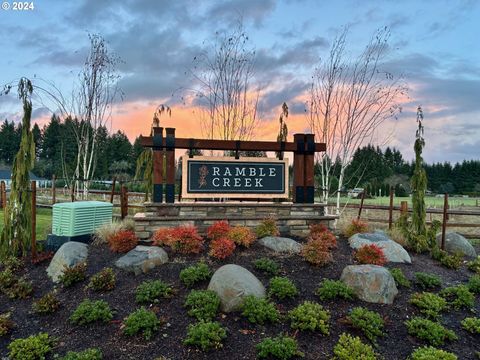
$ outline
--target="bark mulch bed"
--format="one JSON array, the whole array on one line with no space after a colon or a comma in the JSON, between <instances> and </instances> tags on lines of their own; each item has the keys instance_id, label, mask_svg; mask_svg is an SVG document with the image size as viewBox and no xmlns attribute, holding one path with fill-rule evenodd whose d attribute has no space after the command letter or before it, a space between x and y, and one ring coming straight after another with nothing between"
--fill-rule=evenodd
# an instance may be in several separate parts
<instances>
[{"instance_id":1,"label":"bark mulch bed","mask_svg":"<svg viewBox=\"0 0 480 360\"><path fill-rule=\"evenodd\" d=\"M115 269L114 263L121 255L112 253L105 247L89 246L88 271L89 276L106 267L114 267L117 277L117 285L113 291L101 294L85 289L87 281L66 289L58 286L58 296L63 306L53 315L40 316L31 311L32 302L52 290L54 286L45 273L48 262L37 265L29 265L22 271L34 286L33 298L23 300L10 300L4 295L0 294L0 313L10 311L17 326L10 334L0 339L0 358L7 356L7 346L14 338L22 338L40 332L47 332L58 340L54 353L62 355L71 350L77 351L92 347L100 347L106 359L256 359L255 345L266 337L283 333L297 337L300 350L305 353L305 359L331 359L333 348L342 332L348 332L368 341L360 332L350 327L344 320L349 311L356 306L363 306L380 313L386 320L386 335L378 340L378 352L386 359L406 359L415 348L425 344L408 335L404 321L419 313L407 302L411 294L422 290L414 284L411 289L400 288L393 305L368 304L359 300L351 301L344 300L322 301L314 294L322 278L339 279L344 267L353 263L350 249L345 239L340 239L334 254L334 263L322 268L313 267L298 256L279 257L255 243L250 249L237 249L232 257L224 261L215 261L205 255L185 256L170 253L170 262L148 273L137 276ZM238 264L250 270L267 286L269 278L254 268L253 261L262 257L275 258L281 265L281 274L293 280L299 289L299 294L294 300L276 301L283 314L305 300L317 301L331 312L330 335L326 336L317 333L292 331L287 321L265 326L251 324L237 314L220 314L217 319L229 332L222 349L206 352L202 352L182 344L188 324L193 323L194 319L189 317L183 307L184 300L189 291L179 280L179 274L182 269L204 258L213 270L227 263ZM154 307L157 314L165 323L154 337L148 341L141 336L129 337L121 334L121 320L140 306L135 303L135 289L143 280L160 279L172 284L176 290L174 298L162 300ZM459 337L458 341L448 342L442 348L456 354L461 359L476 359L476 352L480 350L480 338L461 329L460 321L467 316L478 316L470 312L452 310L442 316L442 324L456 332ZM400 267L410 280L414 279L414 272L421 271L434 273L442 277L444 287L466 282L472 274L464 266L458 271L446 269L426 255L412 255L413 265L388 264L387 267ZM105 299L116 312L113 321L108 324L85 326L71 325L68 320L73 311L84 298ZM475 309L477 315L480 310L480 302L477 295ZM193 287L199 289L208 287L206 282Z\"/></svg>"}]
</instances>

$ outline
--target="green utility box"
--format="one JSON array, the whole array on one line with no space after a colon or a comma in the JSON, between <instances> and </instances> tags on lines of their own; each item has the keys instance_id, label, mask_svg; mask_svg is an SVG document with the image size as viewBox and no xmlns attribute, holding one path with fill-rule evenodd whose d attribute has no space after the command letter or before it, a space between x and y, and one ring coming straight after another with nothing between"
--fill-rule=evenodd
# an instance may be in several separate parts
<instances>
[{"instance_id":1,"label":"green utility box","mask_svg":"<svg viewBox=\"0 0 480 360\"><path fill-rule=\"evenodd\" d=\"M106 223L112 223L112 212L113 206L111 203L98 201L77 201L79 202L59 203L53 205L52 234L58 236L74 237L84 235L93 234L96 228Z\"/></svg>"}]
</instances>

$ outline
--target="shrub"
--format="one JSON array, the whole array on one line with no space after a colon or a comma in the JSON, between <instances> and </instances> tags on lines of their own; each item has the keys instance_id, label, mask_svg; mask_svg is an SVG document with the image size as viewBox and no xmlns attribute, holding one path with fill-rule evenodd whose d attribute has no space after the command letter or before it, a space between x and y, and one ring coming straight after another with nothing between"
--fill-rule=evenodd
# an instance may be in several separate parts
<instances>
[{"instance_id":1,"label":"shrub","mask_svg":"<svg viewBox=\"0 0 480 360\"><path fill-rule=\"evenodd\" d=\"M391 268L393 269L389 269L389 270L391 274L394 279L397 286L408 287L408 288L411 287L411 283L410 282L406 277L403 272L400 268Z\"/></svg>"},{"instance_id":2,"label":"shrub","mask_svg":"<svg viewBox=\"0 0 480 360\"><path fill-rule=\"evenodd\" d=\"M353 220L347 225L343 231L344 236L348 238L358 233L367 233L369 230L368 224L360 220L355 219L351 219Z\"/></svg>"},{"instance_id":3,"label":"shrub","mask_svg":"<svg viewBox=\"0 0 480 360\"><path fill-rule=\"evenodd\" d=\"M13 341L8 345L9 353L9 359L16 360L30 360L45 359L45 355L46 355L53 350L54 340L46 333L38 333L38 334L29 336L28 338L23 338L17 339Z\"/></svg>"},{"instance_id":4,"label":"shrub","mask_svg":"<svg viewBox=\"0 0 480 360\"><path fill-rule=\"evenodd\" d=\"M103 356L101 350L97 348L91 348L81 351L77 352L69 351L65 356L60 358L60 360L102 360Z\"/></svg>"},{"instance_id":5,"label":"shrub","mask_svg":"<svg viewBox=\"0 0 480 360\"><path fill-rule=\"evenodd\" d=\"M359 249L354 252L354 257L357 262L361 264L370 264L382 266L387 262L383 249L378 246L374 244L363 244Z\"/></svg>"},{"instance_id":6,"label":"shrub","mask_svg":"<svg viewBox=\"0 0 480 360\"><path fill-rule=\"evenodd\" d=\"M310 238L304 246L301 253L305 260L310 263L317 266L324 266L333 261L333 257L329 248L326 243L319 239L315 238Z\"/></svg>"},{"instance_id":7,"label":"shrub","mask_svg":"<svg viewBox=\"0 0 480 360\"><path fill-rule=\"evenodd\" d=\"M154 332L158 330L160 323L155 313L142 307L143 308L138 309L133 312L124 320L124 324L123 333L126 335L131 336L141 332L147 341L153 336Z\"/></svg>"},{"instance_id":8,"label":"shrub","mask_svg":"<svg viewBox=\"0 0 480 360\"><path fill-rule=\"evenodd\" d=\"M41 314L49 314L53 313L58 310L60 306L60 302L56 296L54 292L49 292L31 305L34 312Z\"/></svg>"},{"instance_id":9,"label":"shrub","mask_svg":"<svg viewBox=\"0 0 480 360\"><path fill-rule=\"evenodd\" d=\"M432 258L438 261L444 266L450 269L455 269L455 270L459 269L463 261L463 255L461 252L457 252L453 254L450 254L446 251L439 249L436 245L432 250L431 252Z\"/></svg>"},{"instance_id":10,"label":"shrub","mask_svg":"<svg viewBox=\"0 0 480 360\"><path fill-rule=\"evenodd\" d=\"M468 269L472 271L478 273L476 274L480 274L480 254L476 259L468 262L467 265Z\"/></svg>"},{"instance_id":11,"label":"shrub","mask_svg":"<svg viewBox=\"0 0 480 360\"><path fill-rule=\"evenodd\" d=\"M276 224L276 220L273 218L266 218L256 227L255 231L258 238L261 238L269 236L278 236L281 234L280 233Z\"/></svg>"},{"instance_id":12,"label":"shrub","mask_svg":"<svg viewBox=\"0 0 480 360\"><path fill-rule=\"evenodd\" d=\"M407 240L403 232L399 227L393 225L392 229L387 230L387 234L389 238L396 242L404 247L404 248L408 246Z\"/></svg>"},{"instance_id":13,"label":"shrub","mask_svg":"<svg viewBox=\"0 0 480 360\"><path fill-rule=\"evenodd\" d=\"M310 232L310 237L314 237L319 234L326 232L330 232L329 231L328 227L324 224L320 223L316 224L311 224L309 228Z\"/></svg>"},{"instance_id":14,"label":"shrub","mask_svg":"<svg viewBox=\"0 0 480 360\"><path fill-rule=\"evenodd\" d=\"M235 249L235 243L231 240L227 238L216 238L210 242L210 248L209 255L215 258L220 259L224 259L232 255Z\"/></svg>"},{"instance_id":15,"label":"shrub","mask_svg":"<svg viewBox=\"0 0 480 360\"><path fill-rule=\"evenodd\" d=\"M220 299L216 293L210 290L192 290L186 298L185 305L189 310L187 314L198 319L196 320L201 320L208 321L214 319L219 309L220 305Z\"/></svg>"},{"instance_id":16,"label":"shrub","mask_svg":"<svg viewBox=\"0 0 480 360\"><path fill-rule=\"evenodd\" d=\"M252 323L257 323L262 325L266 322L275 322L279 320L280 315L277 309L274 304L265 299L261 299L256 297L252 295L246 296L242 308L242 314L246 319Z\"/></svg>"},{"instance_id":17,"label":"shrub","mask_svg":"<svg viewBox=\"0 0 480 360\"><path fill-rule=\"evenodd\" d=\"M77 352L69 351L65 356L60 358L60 360L102 360L103 356L101 350L97 348L90 348L85 350Z\"/></svg>"},{"instance_id":18,"label":"shrub","mask_svg":"<svg viewBox=\"0 0 480 360\"><path fill-rule=\"evenodd\" d=\"M228 234L228 238L235 242L236 245L247 247L247 248L251 246L256 240L256 236L255 234L250 228L242 226L236 226L231 228Z\"/></svg>"},{"instance_id":19,"label":"shrub","mask_svg":"<svg viewBox=\"0 0 480 360\"><path fill-rule=\"evenodd\" d=\"M110 291L115 288L116 280L116 276L112 268L104 268L99 272L92 276L89 283L88 288L92 288L93 290L98 292L105 291Z\"/></svg>"},{"instance_id":20,"label":"shrub","mask_svg":"<svg viewBox=\"0 0 480 360\"><path fill-rule=\"evenodd\" d=\"M278 263L271 259L267 258L261 258L257 260L254 263L255 268L263 272L273 276L274 275L278 274L280 267Z\"/></svg>"},{"instance_id":21,"label":"shrub","mask_svg":"<svg viewBox=\"0 0 480 360\"><path fill-rule=\"evenodd\" d=\"M475 295L470 291L468 286L464 285L459 285L452 287L448 287L440 291L440 295L446 299L449 303L451 305L456 309L464 308L466 309L470 309L474 307Z\"/></svg>"},{"instance_id":22,"label":"shrub","mask_svg":"<svg viewBox=\"0 0 480 360\"><path fill-rule=\"evenodd\" d=\"M108 240L118 233L125 230L134 231L134 223L130 220L126 220L120 221L112 221L114 222L104 224L94 230L93 243L95 245L106 244L110 241Z\"/></svg>"},{"instance_id":23,"label":"shrub","mask_svg":"<svg viewBox=\"0 0 480 360\"><path fill-rule=\"evenodd\" d=\"M468 331L474 334L480 334L480 318L476 317L468 317L461 321L461 323L462 327L467 331Z\"/></svg>"},{"instance_id":24,"label":"shrub","mask_svg":"<svg viewBox=\"0 0 480 360\"><path fill-rule=\"evenodd\" d=\"M4 314L0 314L0 337L4 336L10 332L15 326L15 323L10 319L11 315L10 313L6 313Z\"/></svg>"},{"instance_id":25,"label":"shrub","mask_svg":"<svg viewBox=\"0 0 480 360\"><path fill-rule=\"evenodd\" d=\"M78 306L72 314L70 320L73 324L77 324L81 325L88 324L94 322L108 322L113 319L113 314L107 302L103 300L92 301L88 299L84 299Z\"/></svg>"},{"instance_id":26,"label":"shrub","mask_svg":"<svg viewBox=\"0 0 480 360\"><path fill-rule=\"evenodd\" d=\"M426 341L430 344L434 346L438 346L443 345L446 340L456 340L457 338L456 334L451 330L447 329L440 324L436 322L426 319L418 317L415 317L405 322L409 334L415 336L420 339Z\"/></svg>"},{"instance_id":27,"label":"shrub","mask_svg":"<svg viewBox=\"0 0 480 360\"><path fill-rule=\"evenodd\" d=\"M361 307L355 307L350 313L347 317L347 319L351 324L354 327L362 331L367 338L374 343L376 342L376 337L383 336L384 320L377 312L368 310L368 309Z\"/></svg>"},{"instance_id":28,"label":"shrub","mask_svg":"<svg viewBox=\"0 0 480 360\"><path fill-rule=\"evenodd\" d=\"M138 239L136 236L134 231L130 230L121 230L108 238L108 242L110 250L114 252L121 253L125 253L131 250L136 247L138 243Z\"/></svg>"},{"instance_id":29,"label":"shrub","mask_svg":"<svg viewBox=\"0 0 480 360\"><path fill-rule=\"evenodd\" d=\"M441 286L442 282L440 277L434 274L427 273L421 272L416 272L415 275L416 283L423 289L430 289L434 288L439 287Z\"/></svg>"},{"instance_id":30,"label":"shrub","mask_svg":"<svg viewBox=\"0 0 480 360\"><path fill-rule=\"evenodd\" d=\"M187 336L184 341L184 345L190 345L198 347L204 350L208 350L214 348L219 348L223 346L222 342L226 337L226 330L217 322L207 322L201 321L197 323L188 325L188 329Z\"/></svg>"},{"instance_id":31,"label":"shrub","mask_svg":"<svg viewBox=\"0 0 480 360\"><path fill-rule=\"evenodd\" d=\"M217 221L207 228L207 237L211 240L213 240L223 238L229 238L229 233L231 229L231 228L227 221L223 220L225 221Z\"/></svg>"},{"instance_id":32,"label":"shrub","mask_svg":"<svg viewBox=\"0 0 480 360\"><path fill-rule=\"evenodd\" d=\"M23 263L22 259L19 258L15 256L8 256L7 258L3 260L1 264L5 270L10 270L13 272L14 272L22 268L24 264Z\"/></svg>"},{"instance_id":33,"label":"shrub","mask_svg":"<svg viewBox=\"0 0 480 360\"><path fill-rule=\"evenodd\" d=\"M33 290L32 283L24 278L20 278L10 287L4 290L5 294L11 299L25 299L29 297L33 292Z\"/></svg>"},{"instance_id":34,"label":"shrub","mask_svg":"<svg viewBox=\"0 0 480 360\"><path fill-rule=\"evenodd\" d=\"M445 299L433 293L427 292L423 292L421 293L416 293L412 295L409 301L411 304L419 308L421 313L425 315L426 317L434 320L438 318L441 312L447 308L447 303Z\"/></svg>"},{"instance_id":35,"label":"shrub","mask_svg":"<svg viewBox=\"0 0 480 360\"><path fill-rule=\"evenodd\" d=\"M70 287L76 283L83 281L86 277L86 270L87 266L85 262L83 262L71 267L65 267L62 274L59 279L61 283L62 283L64 287Z\"/></svg>"},{"instance_id":36,"label":"shrub","mask_svg":"<svg viewBox=\"0 0 480 360\"><path fill-rule=\"evenodd\" d=\"M337 241L335 235L331 232L327 230L326 231L320 232L312 232L311 230L310 234L309 239L315 240L320 242L324 244L325 247L329 249L333 249L337 247Z\"/></svg>"},{"instance_id":37,"label":"shrub","mask_svg":"<svg viewBox=\"0 0 480 360\"><path fill-rule=\"evenodd\" d=\"M286 360L296 356L301 356L302 358L304 354L298 350L298 346L297 342L294 338L280 335L274 338L269 337L260 342L256 347L257 353L258 358L267 358L271 357L282 360Z\"/></svg>"},{"instance_id":38,"label":"shrub","mask_svg":"<svg viewBox=\"0 0 480 360\"><path fill-rule=\"evenodd\" d=\"M377 356L371 346L367 344L362 343L361 339L357 337L353 337L349 334L344 333L341 334L339 339L333 350L335 357L331 360L355 360L359 359L366 360L376 360Z\"/></svg>"},{"instance_id":39,"label":"shrub","mask_svg":"<svg viewBox=\"0 0 480 360\"><path fill-rule=\"evenodd\" d=\"M157 303L160 298L167 298L172 296L173 292L173 288L169 285L160 280L151 280L149 281L145 281L139 285L136 289L136 302L139 303L146 304Z\"/></svg>"},{"instance_id":40,"label":"shrub","mask_svg":"<svg viewBox=\"0 0 480 360\"><path fill-rule=\"evenodd\" d=\"M151 240L152 240L153 245L157 246L161 246L165 245L170 247L173 241L173 229L171 228L161 228L157 230L156 230L153 235Z\"/></svg>"},{"instance_id":41,"label":"shrub","mask_svg":"<svg viewBox=\"0 0 480 360\"><path fill-rule=\"evenodd\" d=\"M340 280L336 280L324 279L320 284L319 288L316 290L316 294L320 297L321 300L329 300L337 298L352 299L355 297L355 294L352 288L351 288Z\"/></svg>"},{"instance_id":42,"label":"shrub","mask_svg":"<svg viewBox=\"0 0 480 360\"><path fill-rule=\"evenodd\" d=\"M468 283L469 290L473 293L478 294L480 294L480 275L474 275L470 277Z\"/></svg>"},{"instance_id":43,"label":"shrub","mask_svg":"<svg viewBox=\"0 0 480 360\"><path fill-rule=\"evenodd\" d=\"M200 262L195 265L188 267L184 269L180 272L180 278L183 283L188 287L192 287L196 283L202 281L208 280L212 276L212 272L208 266L208 265L202 262Z\"/></svg>"},{"instance_id":44,"label":"shrub","mask_svg":"<svg viewBox=\"0 0 480 360\"><path fill-rule=\"evenodd\" d=\"M185 254L192 253L199 253L201 250L204 242L203 238L199 235L196 226L186 225L184 226L180 226L172 229L172 238L171 247L173 251Z\"/></svg>"},{"instance_id":45,"label":"shrub","mask_svg":"<svg viewBox=\"0 0 480 360\"><path fill-rule=\"evenodd\" d=\"M425 347L418 348L414 351L408 359L411 360L458 360L457 356L453 354L440 349L435 348L430 346L423 346Z\"/></svg>"},{"instance_id":46,"label":"shrub","mask_svg":"<svg viewBox=\"0 0 480 360\"><path fill-rule=\"evenodd\" d=\"M295 297L299 293L294 283L290 279L283 277L276 276L271 279L269 285L269 291L268 293L270 296L274 296L280 299L291 298Z\"/></svg>"},{"instance_id":47,"label":"shrub","mask_svg":"<svg viewBox=\"0 0 480 360\"><path fill-rule=\"evenodd\" d=\"M14 285L17 281L17 277L14 274L12 269L7 268L1 272L0 273L0 289L4 291L4 290L9 288Z\"/></svg>"},{"instance_id":48,"label":"shrub","mask_svg":"<svg viewBox=\"0 0 480 360\"><path fill-rule=\"evenodd\" d=\"M291 322L291 327L295 329L317 331L317 330L326 335L330 334L329 333L329 326L330 314L328 310L324 310L320 304L314 302L306 301L289 312L288 316Z\"/></svg>"}]
</instances>

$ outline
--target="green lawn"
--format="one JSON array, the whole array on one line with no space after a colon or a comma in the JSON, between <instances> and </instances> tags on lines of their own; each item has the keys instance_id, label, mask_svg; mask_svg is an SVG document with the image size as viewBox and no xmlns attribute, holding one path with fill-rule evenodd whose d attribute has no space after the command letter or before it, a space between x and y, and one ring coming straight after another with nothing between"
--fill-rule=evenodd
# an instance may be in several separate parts
<instances>
[{"instance_id":1,"label":"green lawn","mask_svg":"<svg viewBox=\"0 0 480 360\"><path fill-rule=\"evenodd\" d=\"M449 197L449 203L450 207L454 208L462 206L471 207L477 207L477 200L480 206L480 199L476 198ZM444 203L444 199L441 197L425 197L426 207L432 207L437 208L442 207ZM365 199L364 204L375 205L389 205L389 197L378 197L371 199ZM412 205L410 197L394 197L394 205L399 206L402 201L408 201L410 208ZM351 204L359 204L361 199L353 199L342 197L341 199L341 203L346 203L347 201ZM332 198L332 202L336 201Z\"/></svg>"},{"instance_id":2,"label":"green lawn","mask_svg":"<svg viewBox=\"0 0 480 360\"><path fill-rule=\"evenodd\" d=\"M51 231L52 213L52 209L42 208L38 208L37 211L37 223L36 228L37 240L42 240L46 239L47 235ZM0 210L0 232L3 228L4 224L4 214L3 210Z\"/></svg>"}]
</instances>

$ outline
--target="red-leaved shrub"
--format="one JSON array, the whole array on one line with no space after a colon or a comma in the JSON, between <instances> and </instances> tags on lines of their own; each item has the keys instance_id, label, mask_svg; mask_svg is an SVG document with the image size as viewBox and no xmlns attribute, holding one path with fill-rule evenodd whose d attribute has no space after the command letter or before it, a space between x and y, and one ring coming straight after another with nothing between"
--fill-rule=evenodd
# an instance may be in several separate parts
<instances>
[{"instance_id":1,"label":"red-leaved shrub","mask_svg":"<svg viewBox=\"0 0 480 360\"><path fill-rule=\"evenodd\" d=\"M347 225L343 232L346 237L350 237L357 233L365 233L369 231L368 224L358 219L352 219L351 223Z\"/></svg>"},{"instance_id":2,"label":"red-leaved shrub","mask_svg":"<svg viewBox=\"0 0 480 360\"><path fill-rule=\"evenodd\" d=\"M165 245L170 246L173 240L173 228L160 228L154 233L152 237L152 241L153 245L158 246L160 246Z\"/></svg>"},{"instance_id":3,"label":"red-leaved shrub","mask_svg":"<svg viewBox=\"0 0 480 360\"><path fill-rule=\"evenodd\" d=\"M322 242L328 249L332 249L337 247L337 243L335 235L331 232L327 230L328 231L320 232L315 232L311 233L310 238L314 240Z\"/></svg>"},{"instance_id":4,"label":"red-leaved shrub","mask_svg":"<svg viewBox=\"0 0 480 360\"><path fill-rule=\"evenodd\" d=\"M256 240L256 236L255 234L250 228L242 226L236 226L231 228L230 232L228 234L228 238L229 238L236 243L234 244L240 245L245 247L249 247Z\"/></svg>"},{"instance_id":5,"label":"red-leaved shrub","mask_svg":"<svg viewBox=\"0 0 480 360\"><path fill-rule=\"evenodd\" d=\"M210 246L209 255L218 259L224 259L232 255L234 251L236 246L234 242L231 240L227 238L218 238L216 239L215 239L210 242Z\"/></svg>"},{"instance_id":6,"label":"red-leaved shrub","mask_svg":"<svg viewBox=\"0 0 480 360\"><path fill-rule=\"evenodd\" d=\"M357 262L361 264L370 264L382 266L387 262L387 260L384 254L383 249L378 246L374 244L364 244L354 253L354 257Z\"/></svg>"},{"instance_id":7,"label":"red-leaved shrub","mask_svg":"<svg viewBox=\"0 0 480 360\"><path fill-rule=\"evenodd\" d=\"M211 240L228 237L229 232L231 228L227 221L215 221L207 230L207 237Z\"/></svg>"},{"instance_id":8,"label":"red-leaved shrub","mask_svg":"<svg viewBox=\"0 0 480 360\"><path fill-rule=\"evenodd\" d=\"M318 266L323 266L333 261L333 257L329 247L322 241L315 238L310 238L304 246L302 250L302 255L306 261Z\"/></svg>"},{"instance_id":9,"label":"red-leaved shrub","mask_svg":"<svg viewBox=\"0 0 480 360\"><path fill-rule=\"evenodd\" d=\"M196 227L191 225L182 226L176 227L171 230L171 236L172 236L170 245L173 251L185 254L190 253L199 253L201 250L204 242L203 238L199 235Z\"/></svg>"},{"instance_id":10,"label":"red-leaved shrub","mask_svg":"<svg viewBox=\"0 0 480 360\"><path fill-rule=\"evenodd\" d=\"M318 224L314 224L310 225L310 236L313 237L318 234L320 234L329 231L329 230L325 224L320 223Z\"/></svg>"},{"instance_id":11,"label":"red-leaved shrub","mask_svg":"<svg viewBox=\"0 0 480 360\"><path fill-rule=\"evenodd\" d=\"M120 230L108 238L108 243L111 251L121 253L125 253L131 250L137 246L138 239L133 231L129 230Z\"/></svg>"}]
</instances>

